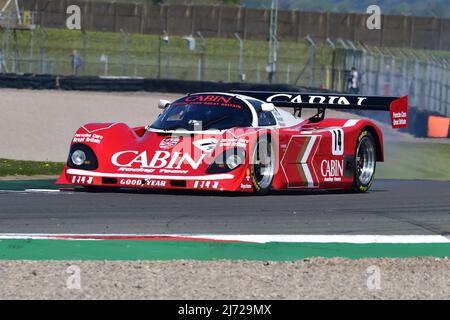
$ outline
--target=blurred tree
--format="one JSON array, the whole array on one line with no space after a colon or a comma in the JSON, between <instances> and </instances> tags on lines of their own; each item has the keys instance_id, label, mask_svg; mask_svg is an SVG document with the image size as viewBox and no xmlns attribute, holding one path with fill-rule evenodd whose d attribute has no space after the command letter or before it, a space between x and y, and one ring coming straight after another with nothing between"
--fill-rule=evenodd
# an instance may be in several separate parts
<instances>
[{"instance_id":1,"label":"blurred tree","mask_svg":"<svg viewBox=\"0 0 450 320\"><path fill-rule=\"evenodd\" d=\"M373 5L379 5L384 14L427 16L434 16L450 18L450 0L403 0L399 1L387 0L357 0L359 1L350 0L279 0L280 9L285 10L321 11L326 12L354 12L365 13L368 6ZM241 0L240 4L247 7L262 8L266 8L270 7L271 0Z\"/></svg>"},{"instance_id":2,"label":"blurred tree","mask_svg":"<svg viewBox=\"0 0 450 320\"><path fill-rule=\"evenodd\" d=\"M368 6L373 5L377 5L381 7L383 14L427 16L433 16L450 18L450 0L402 0L398 1L388 0L315 0L279 0L279 8L282 10L296 10L311 11L334 12L352 12L365 13ZM108 0L106 1L127 2L151 2L154 4L180 4L203 5L240 5L252 8L270 8L271 0Z\"/></svg>"}]
</instances>

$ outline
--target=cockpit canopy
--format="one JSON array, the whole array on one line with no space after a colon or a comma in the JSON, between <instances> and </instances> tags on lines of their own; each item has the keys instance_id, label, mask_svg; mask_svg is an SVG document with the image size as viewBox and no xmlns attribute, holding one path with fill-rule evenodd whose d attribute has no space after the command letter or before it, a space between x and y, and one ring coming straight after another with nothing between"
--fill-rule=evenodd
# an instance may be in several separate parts
<instances>
[{"instance_id":1,"label":"cockpit canopy","mask_svg":"<svg viewBox=\"0 0 450 320\"><path fill-rule=\"evenodd\" d=\"M251 109L244 101L232 95L221 94L217 93L204 93L189 95L177 100L166 107L163 112L149 128L164 130L176 130L178 129L192 131L196 131L214 129L223 130L235 127L248 127L252 126L253 116Z\"/></svg>"}]
</instances>

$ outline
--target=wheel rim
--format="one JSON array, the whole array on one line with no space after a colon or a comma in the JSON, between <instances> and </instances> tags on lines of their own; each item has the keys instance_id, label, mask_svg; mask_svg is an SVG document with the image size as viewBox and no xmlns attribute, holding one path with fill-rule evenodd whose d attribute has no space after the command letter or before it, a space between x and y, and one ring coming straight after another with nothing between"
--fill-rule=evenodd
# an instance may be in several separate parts
<instances>
[{"instance_id":1,"label":"wheel rim","mask_svg":"<svg viewBox=\"0 0 450 320\"><path fill-rule=\"evenodd\" d=\"M359 180L363 185L367 185L371 181L374 174L375 168L375 151L374 146L372 142L368 137L364 137L360 142L357 149L356 163L357 175Z\"/></svg>"},{"instance_id":2,"label":"wheel rim","mask_svg":"<svg viewBox=\"0 0 450 320\"><path fill-rule=\"evenodd\" d=\"M264 189L268 188L271 184L274 173L274 167L275 169L273 158L273 151L270 143L265 142L263 145L259 141L257 145L254 152L253 159L255 159L253 166L253 170L256 181L261 188Z\"/></svg>"}]
</instances>

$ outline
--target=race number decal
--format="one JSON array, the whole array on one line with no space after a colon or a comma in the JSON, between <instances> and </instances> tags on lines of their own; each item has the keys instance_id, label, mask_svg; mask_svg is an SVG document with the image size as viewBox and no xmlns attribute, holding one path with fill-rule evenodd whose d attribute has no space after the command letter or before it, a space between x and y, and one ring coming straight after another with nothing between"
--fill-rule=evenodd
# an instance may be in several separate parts
<instances>
[{"instance_id":1,"label":"race number decal","mask_svg":"<svg viewBox=\"0 0 450 320\"><path fill-rule=\"evenodd\" d=\"M337 155L335 156L343 155L344 153L344 130L342 129L333 129L332 131L331 129L332 137L332 155Z\"/></svg>"}]
</instances>

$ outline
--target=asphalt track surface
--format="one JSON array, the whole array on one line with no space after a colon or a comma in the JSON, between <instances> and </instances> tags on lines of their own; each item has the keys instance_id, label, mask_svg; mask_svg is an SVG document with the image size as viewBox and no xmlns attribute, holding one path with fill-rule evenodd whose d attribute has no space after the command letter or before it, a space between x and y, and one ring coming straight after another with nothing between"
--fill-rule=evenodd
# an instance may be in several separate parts
<instances>
[{"instance_id":1,"label":"asphalt track surface","mask_svg":"<svg viewBox=\"0 0 450 320\"><path fill-rule=\"evenodd\" d=\"M377 180L370 193L358 194L335 192L300 192L278 193L265 196L257 196L203 193L129 192L111 193L63 192L16 192L0 191L0 233L128 233L164 234L358 234L403 235L407 234L428 235L433 234L450 235L450 182L391 180Z\"/></svg>"}]
</instances>

